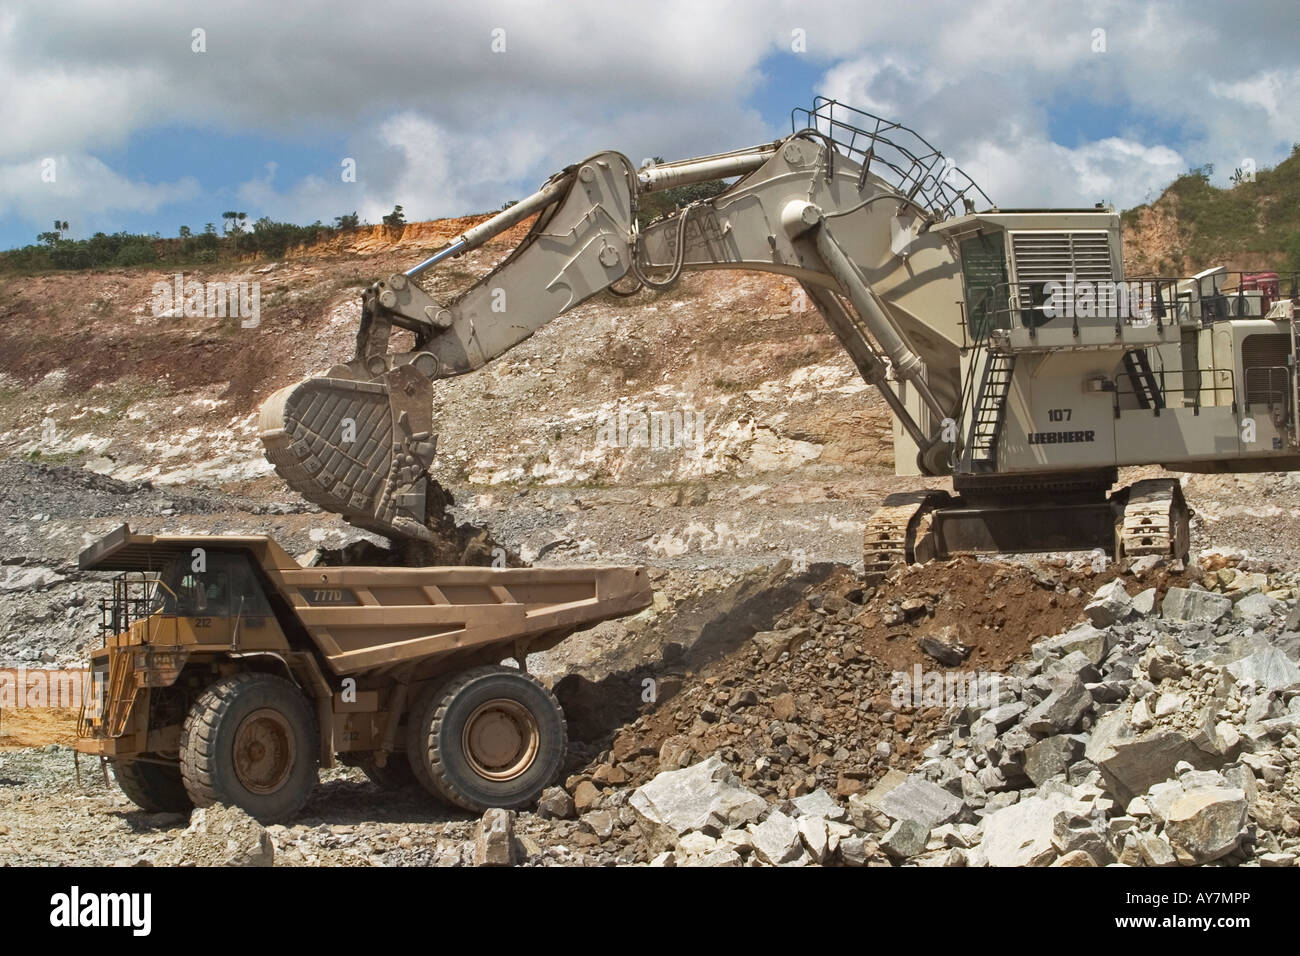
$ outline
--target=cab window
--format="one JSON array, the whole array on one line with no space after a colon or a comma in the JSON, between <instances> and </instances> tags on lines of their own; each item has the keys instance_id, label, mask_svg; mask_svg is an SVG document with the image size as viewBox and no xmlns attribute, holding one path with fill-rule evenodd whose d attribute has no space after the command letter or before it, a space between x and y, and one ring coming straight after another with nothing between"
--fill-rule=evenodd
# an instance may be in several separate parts
<instances>
[{"instance_id":1,"label":"cab window","mask_svg":"<svg viewBox=\"0 0 1300 956\"><path fill-rule=\"evenodd\" d=\"M164 577L173 593L164 592L164 612L184 617L232 617L236 615L265 615L269 610L265 596L244 555L208 553L204 571L195 571L188 560L177 559Z\"/></svg>"}]
</instances>

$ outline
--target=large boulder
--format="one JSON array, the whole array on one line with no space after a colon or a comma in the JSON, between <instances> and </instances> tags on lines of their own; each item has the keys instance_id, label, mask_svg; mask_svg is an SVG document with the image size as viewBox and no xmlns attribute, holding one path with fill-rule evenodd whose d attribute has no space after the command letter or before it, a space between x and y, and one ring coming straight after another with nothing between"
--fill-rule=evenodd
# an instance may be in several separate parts
<instances>
[{"instance_id":1,"label":"large boulder","mask_svg":"<svg viewBox=\"0 0 1300 956\"><path fill-rule=\"evenodd\" d=\"M1022 721L1022 726L1036 734L1051 734L1068 733L1077 727L1082 718L1094 705L1093 698L1078 678L1066 675L1052 680L1052 690L1046 698L1027 713Z\"/></svg>"},{"instance_id":2,"label":"large boulder","mask_svg":"<svg viewBox=\"0 0 1300 956\"><path fill-rule=\"evenodd\" d=\"M902 775L890 772L864 798L864 803L876 808L894 820L911 820L920 823L928 830L955 819L962 811L961 799L916 773L899 779Z\"/></svg>"},{"instance_id":3,"label":"large boulder","mask_svg":"<svg viewBox=\"0 0 1300 956\"><path fill-rule=\"evenodd\" d=\"M1057 657L1064 657L1075 651L1083 652L1092 664L1100 664L1110 649L1112 642L1112 637L1108 631L1099 629L1088 623L1083 623L1060 635L1037 642L1030 648L1033 658L1041 660Z\"/></svg>"},{"instance_id":4,"label":"large boulder","mask_svg":"<svg viewBox=\"0 0 1300 956\"><path fill-rule=\"evenodd\" d=\"M661 773L633 793L628 802L651 835L671 845L690 830L699 830L717 835L725 830L742 827L756 820L767 810L768 804L763 798L741 786L720 758L714 756L690 767Z\"/></svg>"},{"instance_id":5,"label":"large boulder","mask_svg":"<svg viewBox=\"0 0 1300 956\"><path fill-rule=\"evenodd\" d=\"M1300 668L1280 650L1275 647L1269 647L1258 651L1229 664L1226 668L1240 684L1253 686L1258 691L1270 691L1285 688L1300 682Z\"/></svg>"},{"instance_id":6,"label":"large boulder","mask_svg":"<svg viewBox=\"0 0 1300 956\"><path fill-rule=\"evenodd\" d=\"M1280 619L1286 615L1286 604L1263 593L1252 593L1238 600L1232 610L1232 617L1256 628L1269 626L1275 619Z\"/></svg>"},{"instance_id":7,"label":"large boulder","mask_svg":"<svg viewBox=\"0 0 1300 956\"><path fill-rule=\"evenodd\" d=\"M991 866L1049 866L1060 853L1054 842L1057 815L1064 811L1079 813L1086 812L1081 804L1055 793L1044 796L1030 796L986 816L982 823L983 837L979 846Z\"/></svg>"},{"instance_id":8,"label":"large boulder","mask_svg":"<svg viewBox=\"0 0 1300 956\"><path fill-rule=\"evenodd\" d=\"M1064 735L1055 735L1037 742L1027 749L1024 756L1024 773L1036 786L1040 786L1054 776L1066 773L1070 765L1077 761L1083 750L1083 746L1080 740Z\"/></svg>"},{"instance_id":9,"label":"large boulder","mask_svg":"<svg viewBox=\"0 0 1300 956\"><path fill-rule=\"evenodd\" d=\"M1240 789L1223 787L1196 787L1187 790L1166 808L1164 834L1172 847L1179 862L1185 865L1197 865L1221 858L1237 848L1245 831L1248 808L1244 793Z\"/></svg>"},{"instance_id":10,"label":"large boulder","mask_svg":"<svg viewBox=\"0 0 1300 956\"><path fill-rule=\"evenodd\" d=\"M1216 751L1203 749L1185 734L1172 728L1156 727L1140 731L1131 724L1128 708L1121 706L1104 716L1094 727L1084 756L1098 767L1108 788L1122 804L1126 804L1135 796L1146 793L1152 785L1173 777L1178 763L1185 761L1198 769L1210 769L1223 763L1223 756Z\"/></svg>"},{"instance_id":11,"label":"large boulder","mask_svg":"<svg viewBox=\"0 0 1300 956\"><path fill-rule=\"evenodd\" d=\"M1162 606L1162 616L1167 619L1178 621L1216 623L1232 612L1233 601L1227 596L1206 591L1180 588L1170 588L1166 593Z\"/></svg>"}]
</instances>

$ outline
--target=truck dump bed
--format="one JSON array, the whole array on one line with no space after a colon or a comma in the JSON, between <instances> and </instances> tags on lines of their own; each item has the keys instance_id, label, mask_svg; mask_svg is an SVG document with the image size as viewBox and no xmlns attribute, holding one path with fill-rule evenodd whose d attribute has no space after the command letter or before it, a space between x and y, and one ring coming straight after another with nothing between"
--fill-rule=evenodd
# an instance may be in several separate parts
<instances>
[{"instance_id":1,"label":"truck dump bed","mask_svg":"<svg viewBox=\"0 0 1300 956\"><path fill-rule=\"evenodd\" d=\"M82 570L162 572L179 561L188 566L197 548L207 553L247 555L279 616L288 609L313 641L322 659L335 674L344 675L420 660L446 662L478 659L494 647L502 658L549 648L576 630L639 611L651 604L652 594L644 567L586 566L510 569L453 566L410 568L374 567L302 567L267 535L209 536L135 534L124 525L81 553L79 563ZM241 600L239 612L231 603L232 641L241 632L237 614L247 617ZM187 637L168 634L163 641L189 643Z\"/></svg>"}]
</instances>

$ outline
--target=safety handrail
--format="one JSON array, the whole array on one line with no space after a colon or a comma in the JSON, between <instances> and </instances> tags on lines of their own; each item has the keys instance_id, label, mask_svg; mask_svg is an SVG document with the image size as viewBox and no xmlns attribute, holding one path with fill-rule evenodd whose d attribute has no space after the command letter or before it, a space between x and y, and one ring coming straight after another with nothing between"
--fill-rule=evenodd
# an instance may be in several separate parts
<instances>
[{"instance_id":1,"label":"safety handrail","mask_svg":"<svg viewBox=\"0 0 1300 956\"><path fill-rule=\"evenodd\" d=\"M939 220L973 210L977 201L987 210L993 204L972 178L912 129L832 99L818 96L810 108L792 109L792 132L812 130L833 143L840 153L862 164L861 182L871 172L886 181L895 191L921 206Z\"/></svg>"}]
</instances>

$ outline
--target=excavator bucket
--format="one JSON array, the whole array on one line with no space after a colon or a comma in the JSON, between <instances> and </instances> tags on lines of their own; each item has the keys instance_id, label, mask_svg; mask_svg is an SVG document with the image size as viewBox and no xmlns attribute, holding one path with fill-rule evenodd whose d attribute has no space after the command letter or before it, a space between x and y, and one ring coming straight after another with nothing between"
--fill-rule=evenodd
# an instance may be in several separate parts
<instances>
[{"instance_id":1,"label":"excavator bucket","mask_svg":"<svg viewBox=\"0 0 1300 956\"><path fill-rule=\"evenodd\" d=\"M268 458L279 475L304 498L362 528L392 538L431 540L426 523L426 499L437 439L432 432L432 390L430 381L409 365L401 365L375 380L356 381L346 366L336 367L322 376L308 378L274 392L262 406L259 417L259 432Z\"/></svg>"}]
</instances>

